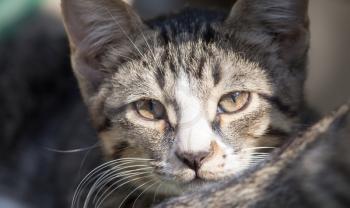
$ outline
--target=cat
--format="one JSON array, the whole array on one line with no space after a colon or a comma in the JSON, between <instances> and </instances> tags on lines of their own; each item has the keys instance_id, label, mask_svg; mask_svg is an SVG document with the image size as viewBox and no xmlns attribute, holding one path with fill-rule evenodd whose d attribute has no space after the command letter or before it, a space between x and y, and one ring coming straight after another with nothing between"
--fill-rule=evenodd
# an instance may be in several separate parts
<instances>
[{"instance_id":1,"label":"cat","mask_svg":"<svg viewBox=\"0 0 350 208\"><path fill-rule=\"evenodd\" d=\"M78 187L72 206L105 206L104 201L110 198L112 204L143 207L152 203L152 198L173 196L188 191L195 191L218 182L237 177L268 157L270 151L284 144L290 136L299 131L304 102L303 93L309 44L309 22L307 12L308 0L238 0L228 14L218 11L187 9L183 12L147 21L143 21L131 6L120 0L61 0L65 27L70 42L72 66L93 125L101 141L103 151L107 162L90 173ZM90 183L90 188L82 204L80 197Z\"/></svg>"}]
</instances>

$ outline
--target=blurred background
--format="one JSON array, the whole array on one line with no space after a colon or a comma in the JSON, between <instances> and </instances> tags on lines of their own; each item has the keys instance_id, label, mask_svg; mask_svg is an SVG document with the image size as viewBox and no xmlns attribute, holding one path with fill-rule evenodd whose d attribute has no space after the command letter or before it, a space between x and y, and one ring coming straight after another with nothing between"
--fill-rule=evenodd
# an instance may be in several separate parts
<instances>
[{"instance_id":1,"label":"blurred background","mask_svg":"<svg viewBox=\"0 0 350 208\"><path fill-rule=\"evenodd\" d=\"M0 0L0 110L0 168L0 208L59 207L67 207L76 184L87 171L94 167L94 163L85 161L99 161L99 152L94 150L96 139L93 132L89 127L88 118L80 100L79 93L69 65L69 51L61 20L59 5L59 0ZM311 40L309 71L305 92L306 98L310 106L323 115L350 98L350 0L310 0ZM148 19L163 13L171 12L181 9L184 5L211 6L220 9L230 8L230 4L233 0L218 1L202 0L125 0L132 4L139 9L143 18ZM79 129L62 125L73 121L83 123ZM82 150L77 152L75 148Z\"/></svg>"}]
</instances>

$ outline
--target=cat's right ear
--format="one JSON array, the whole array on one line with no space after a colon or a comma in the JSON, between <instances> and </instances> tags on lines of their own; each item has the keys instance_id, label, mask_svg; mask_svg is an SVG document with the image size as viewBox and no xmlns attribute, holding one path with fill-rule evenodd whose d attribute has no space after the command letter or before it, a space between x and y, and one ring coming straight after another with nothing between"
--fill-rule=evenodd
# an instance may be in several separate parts
<instances>
[{"instance_id":1,"label":"cat's right ear","mask_svg":"<svg viewBox=\"0 0 350 208\"><path fill-rule=\"evenodd\" d=\"M61 4L65 28L68 35L71 49L72 65L80 86L85 102L96 93L100 85L106 76L108 76L108 72L104 72L100 70L99 59L110 45L120 48L127 48L131 46L131 36L146 28L142 23L140 18L130 6L121 0L62 0Z\"/></svg>"}]
</instances>

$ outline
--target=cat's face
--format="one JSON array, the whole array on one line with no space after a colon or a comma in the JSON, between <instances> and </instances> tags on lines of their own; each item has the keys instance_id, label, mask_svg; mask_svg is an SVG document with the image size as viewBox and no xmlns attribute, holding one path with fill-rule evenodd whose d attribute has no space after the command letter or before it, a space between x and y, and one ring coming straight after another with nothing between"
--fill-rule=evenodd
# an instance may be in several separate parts
<instances>
[{"instance_id":1,"label":"cat's face","mask_svg":"<svg viewBox=\"0 0 350 208\"><path fill-rule=\"evenodd\" d=\"M81 87L83 96L88 106L102 142L105 154L111 159L130 158L150 159L135 168L147 166L151 173L150 177L171 187L186 189L194 185L209 181L215 181L238 175L267 156L266 152L280 145L293 130L301 103L308 40L307 33L306 2L274 0L274 5L269 1L238 1L225 21L214 21L205 25L199 16L186 14L192 25L181 19L168 20L149 27L145 26L129 6L120 1L105 0L101 1L91 1L68 0L63 2L63 7L67 29L71 41L73 66Z\"/></svg>"}]
</instances>

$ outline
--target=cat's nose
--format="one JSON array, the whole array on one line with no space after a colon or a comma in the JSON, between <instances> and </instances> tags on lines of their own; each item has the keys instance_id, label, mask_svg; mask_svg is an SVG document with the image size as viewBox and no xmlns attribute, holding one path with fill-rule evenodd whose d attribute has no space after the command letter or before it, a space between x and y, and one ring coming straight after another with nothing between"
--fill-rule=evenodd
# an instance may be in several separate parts
<instances>
[{"instance_id":1,"label":"cat's nose","mask_svg":"<svg viewBox=\"0 0 350 208\"><path fill-rule=\"evenodd\" d=\"M210 153L210 152L203 151L201 152L176 152L176 156L185 164L190 168L197 172L205 160L205 159L209 157Z\"/></svg>"}]
</instances>

